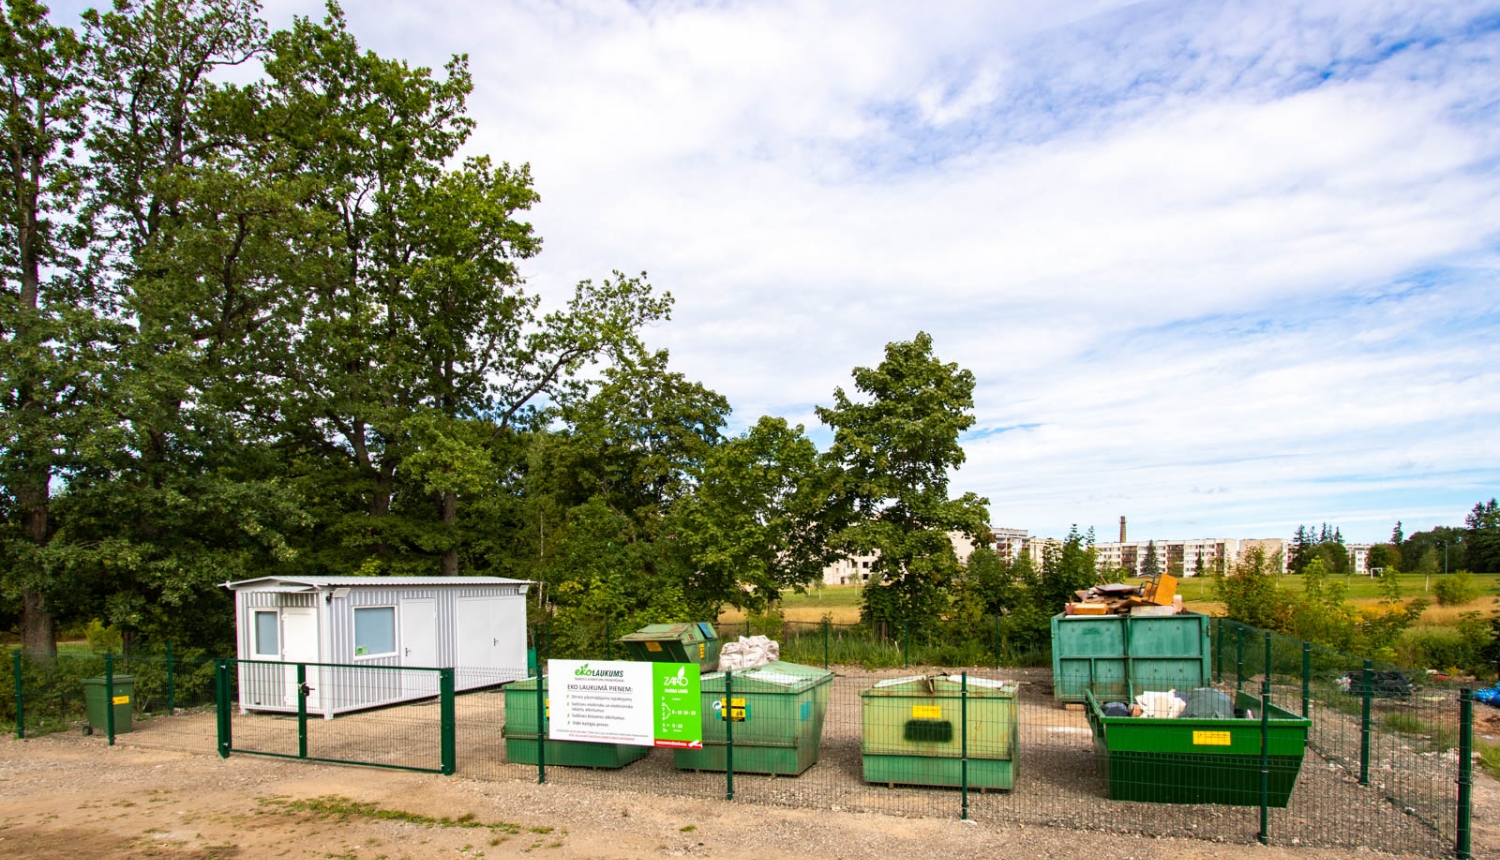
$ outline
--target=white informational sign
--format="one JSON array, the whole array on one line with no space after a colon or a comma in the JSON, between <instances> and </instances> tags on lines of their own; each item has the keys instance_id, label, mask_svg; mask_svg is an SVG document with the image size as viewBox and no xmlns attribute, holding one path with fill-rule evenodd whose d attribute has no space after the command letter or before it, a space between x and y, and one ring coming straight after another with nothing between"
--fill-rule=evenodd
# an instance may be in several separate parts
<instances>
[{"instance_id":1,"label":"white informational sign","mask_svg":"<svg viewBox=\"0 0 1500 860\"><path fill-rule=\"evenodd\" d=\"M548 737L553 740L687 748L701 748L701 725L698 665L694 664L671 664L625 661L553 660L548 661L550 700Z\"/></svg>"}]
</instances>

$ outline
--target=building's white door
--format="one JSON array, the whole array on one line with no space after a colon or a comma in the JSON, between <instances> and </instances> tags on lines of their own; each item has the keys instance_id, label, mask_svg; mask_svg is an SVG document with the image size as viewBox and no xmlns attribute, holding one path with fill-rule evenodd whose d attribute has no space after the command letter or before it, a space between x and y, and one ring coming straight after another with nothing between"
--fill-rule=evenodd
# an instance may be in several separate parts
<instances>
[{"instance_id":1,"label":"building's white door","mask_svg":"<svg viewBox=\"0 0 1500 860\"><path fill-rule=\"evenodd\" d=\"M494 682L488 680L494 666L499 643L496 627L496 602L493 598L459 598L456 602L456 639L457 647L455 657L456 683L460 690Z\"/></svg>"},{"instance_id":2,"label":"building's white door","mask_svg":"<svg viewBox=\"0 0 1500 860\"><path fill-rule=\"evenodd\" d=\"M436 612L435 601L431 599L404 600L400 606L401 662L402 666L437 667L436 628ZM437 672L413 672L402 672L404 694L409 697L418 696L437 695L439 691L439 677Z\"/></svg>"},{"instance_id":3,"label":"building's white door","mask_svg":"<svg viewBox=\"0 0 1500 860\"><path fill-rule=\"evenodd\" d=\"M282 660L289 663L319 663L318 628L316 610L312 608L283 608L281 612L282 628ZM318 667L307 668L307 682L311 690L307 699L307 709L314 712L320 708L320 697ZM285 666L286 679L284 705L294 710L297 706L296 666Z\"/></svg>"}]
</instances>

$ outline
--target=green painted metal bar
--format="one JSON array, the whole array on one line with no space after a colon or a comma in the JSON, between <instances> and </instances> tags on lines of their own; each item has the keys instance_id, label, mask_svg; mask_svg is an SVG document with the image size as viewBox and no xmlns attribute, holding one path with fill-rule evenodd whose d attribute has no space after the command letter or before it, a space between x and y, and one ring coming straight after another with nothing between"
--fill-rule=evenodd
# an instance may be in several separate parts
<instances>
[{"instance_id":1,"label":"green painted metal bar","mask_svg":"<svg viewBox=\"0 0 1500 860\"><path fill-rule=\"evenodd\" d=\"M962 801L961 820L969 820L968 773L968 722L967 671L961 674L961 738L960 761Z\"/></svg>"},{"instance_id":2,"label":"green painted metal bar","mask_svg":"<svg viewBox=\"0 0 1500 860\"><path fill-rule=\"evenodd\" d=\"M1307 718L1310 712L1310 695L1311 661L1312 647L1311 643L1304 642L1302 652L1302 717Z\"/></svg>"},{"instance_id":3,"label":"green painted metal bar","mask_svg":"<svg viewBox=\"0 0 1500 860\"><path fill-rule=\"evenodd\" d=\"M909 619L903 619L903 668L909 667L910 663L910 630Z\"/></svg>"},{"instance_id":4,"label":"green painted metal bar","mask_svg":"<svg viewBox=\"0 0 1500 860\"><path fill-rule=\"evenodd\" d=\"M455 671L452 667L439 669L440 693L441 770L442 775L453 775L456 771L456 716Z\"/></svg>"},{"instance_id":5,"label":"green painted metal bar","mask_svg":"<svg viewBox=\"0 0 1500 860\"><path fill-rule=\"evenodd\" d=\"M166 644L167 702L167 716L173 716L175 709L175 675L172 643L169 640Z\"/></svg>"},{"instance_id":6,"label":"green painted metal bar","mask_svg":"<svg viewBox=\"0 0 1500 860\"><path fill-rule=\"evenodd\" d=\"M1258 836L1259 842L1264 845L1269 843L1268 815L1270 776L1269 743L1269 716L1271 704L1271 676L1272 634L1268 631L1264 635L1265 665L1261 687L1260 754L1260 828Z\"/></svg>"},{"instance_id":7,"label":"green painted metal bar","mask_svg":"<svg viewBox=\"0 0 1500 860\"><path fill-rule=\"evenodd\" d=\"M228 758L232 749L232 733L229 673L230 661L223 659L216 661L215 674L215 700L216 704L218 753L221 758Z\"/></svg>"},{"instance_id":8,"label":"green painted metal bar","mask_svg":"<svg viewBox=\"0 0 1500 860\"><path fill-rule=\"evenodd\" d=\"M307 700L309 689L306 683L306 665L299 662L296 666L298 736L298 759L307 759L308 742L307 727Z\"/></svg>"},{"instance_id":9,"label":"green painted metal bar","mask_svg":"<svg viewBox=\"0 0 1500 860\"><path fill-rule=\"evenodd\" d=\"M733 670L724 672L725 690L725 697L723 705L720 710L720 716L724 719L726 743L725 751L726 759L726 800L730 801L734 800L734 763L733 759L734 749L733 733L734 729L733 710Z\"/></svg>"},{"instance_id":10,"label":"green painted metal bar","mask_svg":"<svg viewBox=\"0 0 1500 860\"><path fill-rule=\"evenodd\" d=\"M1236 624L1236 642L1237 646L1236 657L1236 688L1237 692L1243 691L1244 669L1244 637L1245 627Z\"/></svg>"},{"instance_id":11,"label":"green painted metal bar","mask_svg":"<svg viewBox=\"0 0 1500 860\"><path fill-rule=\"evenodd\" d=\"M1369 768L1371 737L1371 714L1373 690L1372 661L1365 659L1361 679L1361 727L1360 772L1359 785L1369 785Z\"/></svg>"},{"instance_id":12,"label":"green painted metal bar","mask_svg":"<svg viewBox=\"0 0 1500 860\"><path fill-rule=\"evenodd\" d=\"M1473 699L1471 690L1466 688L1460 691L1460 721L1458 795L1456 838L1456 856L1462 860L1472 857L1471 833L1473 769Z\"/></svg>"},{"instance_id":13,"label":"green painted metal bar","mask_svg":"<svg viewBox=\"0 0 1500 860\"><path fill-rule=\"evenodd\" d=\"M24 739L25 735L24 724L24 699L23 660L22 651L18 649L13 652L14 686L16 708L15 735L16 739Z\"/></svg>"},{"instance_id":14,"label":"green painted metal bar","mask_svg":"<svg viewBox=\"0 0 1500 860\"><path fill-rule=\"evenodd\" d=\"M113 653L106 652L105 657L105 691L106 721L108 744L112 747L115 743L116 726L115 721L114 696Z\"/></svg>"},{"instance_id":15,"label":"green painted metal bar","mask_svg":"<svg viewBox=\"0 0 1500 860\"><path fill-rule=\"evenodd\" d=\"M996 616L993 630L994 638L994 653L995 657L994 664L994 668L998 671L1001 667L1001 640L1002 638L1000 633L1001 621L1000 617Z\"/></svg>"},{"instance_id":16,"label":"green painted metal bar","mask_svg":"<svg viewBox=\"0 0 1500 860\"><path fill-rule=\"evenodd\" d=\"M320 763L338 764L422 773L441 774L441 769L352 760L309 756L305 758L287 753L241 749L235 751L241 754Z\"/></svg>"},{"instance_id":17,"label":"green painted metal bar","mask_svg":"<svg viewBox=\"0 0 1500 860\"><path fill-rule=\"evenodd\" d=\"M1223 619L1215 616L1213 642L1215 662L1214 667L1214 680L1216 684L1222 682L1222 659L1223 655L1222 624Z\"/></svg>"},{"instance_id":18,"label":"green painted metal bar","mask_svg":"<svg viewBox=\"0 0 1500 860\"><path fill-rule=\"evenodd\" d=\"M610 619L606 616L604 622L605 642L606 660L612 660L612 640L610 626Z\"/></svg>"},{"instance_id":19,"label":"green painted metal bar","mask_svg":"<svg viewBox=\"0 0 1500 860\"><path fill-rule=\"evenodd\" d=\"M546 679L542 671L542 663L539 657L538 666L536 694L537 763L538 775L537 780L538 784L546 783L546 718L547 698L545 692Z\"/></svg>"},{"instance_id":20,"label":"green painted metal bar","mask_svg":"<svg viewBox=\"0 0 1500 860\"><path fill-rule=\"evenodd\" d=\"M826 670L830 664L830 633L831 623L829 618L825 617L823 620L823 650L824 654L823 661L823 666Z\"/></svg>"}]
</instances>

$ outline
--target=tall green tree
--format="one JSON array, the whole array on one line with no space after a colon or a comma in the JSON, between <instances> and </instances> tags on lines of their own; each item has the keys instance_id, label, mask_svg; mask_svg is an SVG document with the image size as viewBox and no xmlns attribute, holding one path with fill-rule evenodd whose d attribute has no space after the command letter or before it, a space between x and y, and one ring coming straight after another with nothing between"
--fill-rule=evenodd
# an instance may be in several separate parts
<instances>
[{"instance_id":1,"label":"tall green tree","mask_svg":"<svg viewBox=\"0 0 1500 860\"><path fill-rule=\"evenodd\" d=\"M836 388L833 407L818 407L818 417L835 431L826 459L843 472L836 508L845 523L832 540L834 546L846 554L876 554L870 586L864 590L862 616L867 622L929 624L943 611L943 587L960 571L948 532L958 532L974 538L987 525L986 500L971 493L953 499L949 493L950 473L966 460L958 437L973 424L973 373L937 359L930 335L920 332L912 341L888 343L883 361L876 367L854 369L855 390L865 398L857 401Z\"/></svg>"},{"instance_id":2,"label":"tall green tree","mask_svg":"<svg viewBox=\"0 0 1500 860\"><path fill-rule=\"evenodd\" d=\"M1145 577L1153 577L1157 576L1162 572L1162 568L1154 541L1149 541L1142 567L1141 575Z\"/></svg>"},{"instance_id":3,"label":"tall green tree","mask_svg":"<svg viewBox=\"0 0 1500 860\"><path fill-rule=\"evenodd\" d=\"M0 74L3 78L1 145L5 170L0 183L0 591L18 601L23 648L45 656L56 655L56 634L45 550L57 530L52 518L52 484L65 467L71 439L79 439L91 397L92 347L98 335L88 280L78 270L75 254L84 236L74 216L84 188L74 148L83 135L87 95L82 79L83 49L72 30L50 24L46 6L27 0L10 0L0 12Z\"/></svg>"},{"instance_id":4,"label":"tall green tree","mask_svg":"<svg viewBox=\"0 0 1500 860\"><path fill-rule=\"evenodd\" d=\"M1467 566L1474 571L1487 572L1500 572L1500 504L1493 498L1486 503L1478 503L1467 516L1465 522L1467 533L1463 536L1467 559Z\"/></svg>"}]
</instances>

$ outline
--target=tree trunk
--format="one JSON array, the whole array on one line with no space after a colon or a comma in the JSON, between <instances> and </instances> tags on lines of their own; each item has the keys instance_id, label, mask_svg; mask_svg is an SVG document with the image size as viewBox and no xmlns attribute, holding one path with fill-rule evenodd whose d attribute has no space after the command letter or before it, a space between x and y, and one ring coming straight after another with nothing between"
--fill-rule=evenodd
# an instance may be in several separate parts
<instances>
[{"instance_id":1,"label":"tree trunk","mask_svg":"<svg viewBox=\"0 0 1500 860\"><path fill-rule=\"evenodd\" d=\"M29 589L22 591L22 607L20 623L23 649L28 655L50 661L57 657L56 624L52 615L45 609L42 593Z\"/></svg>"},{"instance_id":2,"label":"tree trunk","mask_svg":"<svg viewBox=\"0 0 1500 860\"><path fill-rule=\"evenodd\" d=\"M456 523L457 494L451 490L441 494L442 519L451 539ZM441 563L441 575L446 576L458 576L458 554L456 545L450 547L443 552Z\"/></svg>"}]
</instances>

